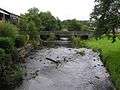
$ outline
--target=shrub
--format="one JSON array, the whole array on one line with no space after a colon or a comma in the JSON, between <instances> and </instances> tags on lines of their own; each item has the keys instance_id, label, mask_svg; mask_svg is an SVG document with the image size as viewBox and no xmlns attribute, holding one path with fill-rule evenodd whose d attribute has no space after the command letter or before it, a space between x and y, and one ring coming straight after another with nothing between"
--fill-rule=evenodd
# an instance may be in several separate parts
<instances>
[{"instance_id":1,"label":"shrub","mask_svg":"<svg viewBox=\"0 0 120 90\"><path fill-rule=\"evenodd\" d=\"M81 47L85 47L85 43L84 40L82 40L78 37L73 36L71 40L72 42L73 47L80 48Z\"/></svg>"},{"instance_id":2,"label":"shrub","mask_svg":"<svg viewBox=\"0 0 120 90\"><path fill-rule=\"evenodd\" d=\"M1 48L0 49L0 64L4 62L3 60L5 59L5 50ZM1 70L0 69L0 71L1 71Z\"/></svg>"},{"instance_id":3,"label":"shrub","mask_svg":"<svg viewBox=\"0 0 120 90\"><path fill-rule=\"evenodd\" d=\"M5 50L8 54L10 51L10 54L13 49L14 47L14 42L12 38L4 37L0 37L0 48L6 49Z\"/></svg>"},{"instance_id":4,"label":"shrub","mask_svg":"<svg viewBox=\"0 0 120 90\"><path fill-rule=\"evenodd\" d=\"M0 55L5 53L4 49L0 48Z\"/></svg>"},{"instance_id":5,"label":"shrub","mask_svg":"<svg viewBox=\"0 0 120 90\"><path fill-rule=\"evenodd\" d=\"M21 67L20 67L17 65L8 65L10 66L4 65L4 68L3 65L1 67L0 65L0 68L2 68L0 72L1 77L0 80L0 88L3 90L13 90L13 88L19 85L20 85L20 84L22 80L22 75L23 73Z\"/></svg>"},{"instance_id":6,"label":"shrub","mask_svg":"<svg viewBox=\"0 0 120 90\"><path fill-rule=\"evenodd\" d=\"M54 47L55 43L56 42L52 42L55 40L55 34L54 33L50 33L49 38L46 40L48 41L47 45L50 47Z\"/></svg>"},{"instance_id":7,"label":"shrub","mask_svg":"<svg viewBox=\"0 0 120 90\"><path fill-rule=\"evenodd\" d=\"M17 35L15 39L15 45L18 49L19 48L25 45L27 41L27 37L24 35Z\"/></svg>"},{"instance_id":8,"label":"shrub","mask_svg":"<svg viewBox=\"0 0 120 90\"><path fill-rule=\"evenodd\" d=\"M0 36L3 37L8 37L15 38L18 33L18 28L14 25L7 22L1 21L0 22Z\"/></svg>"},{"instance_id":9,"label":"shrub","mask_svg":"<svg viewBox=\"0 0 120 90\"><path fill-rule=\"evenodd\" d=\"M14 88L19 85L20 85L20 84L22 81L22 75L23 73L21 67L17 65L12 65L14 66L9 66L9 69L8 67L6 68L5 69L3 73L2 71L3 77L1 79L2 82L0 84L1 84L0 88L4 88L3 89L4 90L5 87L6 90L13 90L13 88ZM10 89L8 89L8 88L9 88Z\"/></svg>"},{"instance_id":10,"label":"shrub","mask_svg":"<svg viewBox=\"0 0 120 90\"><path fill-rule=\"evenodd\" d=\"M23 46L25 43L26 39L24 35L19 35L18 32L18 28L12 24L11 24L7 22L0 21L0 89L5 90L13 90L13 88L19 84L21 83L19 83L22 79L22 75L23 75L21 67L18 62L19 58L18 52L16 48L15 47L16 44L16 47L18 43L19 45L17 46Z\"/></svg>"},{"instance_id":11,"label":"shrub","mask_svg":"<svg viewBox=\"0 0 120 90\"><path fill-rule=\"evenodd\" d=\"M12 54L6 54L4 49L0 48L0 88L3 90L13 90L13 88L19 84L20 84L20 82L22 79L22 75L23 75L21 67L17 64L13 64L12 61Z\"/></svg>"},{"instance_id":12,"label":"shrub","mask_svg":"<svg viewBox=\"0 0 120 90\"><path fill-rule=\"evenodd\" d=\"M6 61L5 57L9 56L6 54L4 49L0 48L0 63L3 64L1 63L5 64L3 63L8 62L10 61Z\"/></svg>"}]
</instances>

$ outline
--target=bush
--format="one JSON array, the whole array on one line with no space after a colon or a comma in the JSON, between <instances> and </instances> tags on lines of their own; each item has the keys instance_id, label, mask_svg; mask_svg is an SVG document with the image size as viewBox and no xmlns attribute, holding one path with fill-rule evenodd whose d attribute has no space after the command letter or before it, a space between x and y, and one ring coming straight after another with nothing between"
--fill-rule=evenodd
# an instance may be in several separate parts
<instances>
[{"instance_id":1,"label":"bush","mask_svg":"<svg viewBox=\"0 0 120 90\"><path fill-rule=\"evenodd\" d=\"M85 47L85 43L84 40L82 40L78 37L73 36L71 42L72 40L72 43L73 47L80 48L81 47Z\"/></svg>"},{"instance_id":2,"label":"bush","mask_svg":"<svg viewBox=\"0 0 120 90\"><path fill-rule=\"evenodd\" d=\"M19 30L18 29L15 25L8 23L9 22L0 21L0 37L8 37L15 38L18 33Z\"/></svg>"},{"instance_id":3,"label":"bush","mask_svg":"<svg viewBox=\"0 0 120 90\"><path fill-rule=\"evenodd\" d=\"M4 49L0 48L0 64L5 64L3 63L8 62L10 61L6 61L6 58L5 57L9 56L6 54Z\"/></svg>"},{"instance_id":4,"label":"bush","mask_svg":"<svg viewBox=\"0 0 120 90\"><path fill-rule=\"evenodd\" d=\"M22 75L23 75L21 67L19 65L15 64L12 63L12 54L6 54L4 49L0 48L0 88L3 90L13 90L13 88L19 84L22 79Z\"/></svg>"},{"instance_id":5,"label":"bush","mask_svg":"<svg viewBox=\"0 0 120 90\"><path fill-rule=\"evenodd\" d=\"M6 22L0 21L0 89L5 90L13 90L13 88L20 84L20 81L22 81L22 75L23 75L21 67L18 62L19 58L18 52L16 48L15 47L16 44L17 42L19 45L20 46L24 45L26 40L24 35L22 36L23 35L19 36L21 35L18 36L18 28L15 26L11 24ZM16 40L16 43L15 42Z\"/></svg>"},{"instance_id":6,"label":"bush","mask_svg":"<svg viewBox=\"0 0 120 90\"><path fill-rule=\"evenodd\" d=\"M56 46L55 45L55 42L53 42L55 39L55 34L54 33L50 33L49 38L47 40L47 46L52 47Z\"/></svg>"},{"instance_id":7,"label":"bush","mask_svg":"<svg viewBox=\"0 0 120 90\"><path fill-rule=\"evenodd\" d=\"M15 46L18 48L22 47L26 44L27 40L27 36L23 35L17 35L15 39Z\"/></svg>"},{"instance_id":8,"label":"bush","mask_svg":"<svg viewBox=\"0 0 120 90\"><path fill-rule=\"evenodd\" d=\"M13 88L14 88L19 85L20 85L20 84L22 81L22 73L23 75L21 67L17 66L19 65L14 65L4 66L6 68L3 68L3 66L4 65L0 66L0 68L2 68L0 72L1 77L0 80L0 88L3 90L13 90Z\"/></svg>"},{"instance_id":9,"label":"bush","mask_svg":"<svg viewBox=\"0 0 120 90\"><path fill-rule=\"evenodd\" d=\"M4 37L0 37L0 48L6 49L4 50L8 53L11 53L12 49L13 51L14 46L14 42L12 38Z\"/></svg>"},{"instance_id":10,"label":"bush","mask_svg":"<svg viewBox=\"0 0 120 90\"><path fill-rule=\"evenodd\" d=\"M7 89L8 90L7 88L9 88L9 90L13 90L13 88L15 88L16 86L19 86L22 81L22 74L23 74L21 67L17 65L9 66L9 68L7 68L4 70L4 72L1 73L4 75L2 79L1 85L3 85L1 87ZM8 87L6 88L6 87ZM4 89L3 89L4 90Z\"/></svg>"},{"instance_id":11,"label":"bush","mask_svg":"<svg viewBox=\"0 0 120 90\"><path fill-rule=\"evenodd\" d=\"M5 50L1 48L0 49L0 64L4 63L5 61L4 62L5 56ZM0 71L1 71L1 70L0 69Z\"/></svg>"},{"instance_id":12,"label":"bush","mask_svg":"<svg viewBox=\"0 0 120 90\"><path fill-rule=\"evenodd\" d=\"M0 48L0 55L5 53L4 49Z\"/></svg>"}]
</instances>

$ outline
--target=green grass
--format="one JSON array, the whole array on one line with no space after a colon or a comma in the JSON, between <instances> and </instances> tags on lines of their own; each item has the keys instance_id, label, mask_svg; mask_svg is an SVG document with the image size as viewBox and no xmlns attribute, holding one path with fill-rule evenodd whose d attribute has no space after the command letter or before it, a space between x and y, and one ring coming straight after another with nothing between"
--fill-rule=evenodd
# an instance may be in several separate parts
<instances>
[{"instance_id":1,"label":"green grass","mask_svg":"<svg viewBox=\"0 0 120 90\"><path fill-rule=\"evenodd\" d=\"M103 38L99 40L92 39L87 41L87 45L92 48L97 48L102 50L102 54L104 59L103 58L103 62L104 62L106 67L111 75L112 80L114 84L117 89L118 90L120 90L120 41L118 38L117 41L114 43L110 43L113 41L111 40L106 39L108 38Z\"/></svg>"}]
</instances>

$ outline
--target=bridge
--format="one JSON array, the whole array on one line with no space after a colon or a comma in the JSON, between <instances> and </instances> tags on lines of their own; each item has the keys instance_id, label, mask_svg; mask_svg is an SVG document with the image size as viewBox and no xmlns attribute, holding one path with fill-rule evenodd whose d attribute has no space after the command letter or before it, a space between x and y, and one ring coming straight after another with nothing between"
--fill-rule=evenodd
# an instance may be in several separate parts
<instances>
[{"instance_id":1,"label":"bridge","mask_svg":"<svg viewBox=\"0 0 120 90\"><path fill-rule=\"evenodd\" d=\"M90 37L92 37L94 32L92 31L40 31L40 35L47 35L54 34L55 36L66 37L77 36L84 37L85 36L89 38Z\"/></svg>"},{"instance_id":2,"label":"bridge","mask_svg":"<svg viewBox=\"0 0 120 90\"><path fill-rule=\"evenodd\" d=\"M81 38L82 39L87 39L93 36L94 32L92 31L41 31L40 34L41 35L44 37L46 35L47 36L48 34L48 36L53 34L54 35L55 35L56 40L51 41L49 40L50 41L46 40L48 41L44 40L46 38L42 38L45 45L48 45L53 43L58 46L69 46L67 47L72 46L71 40L72 36L77 36ZM67 40L63 40L62 38L67 38Z\"/></svg>"}]
</instances>

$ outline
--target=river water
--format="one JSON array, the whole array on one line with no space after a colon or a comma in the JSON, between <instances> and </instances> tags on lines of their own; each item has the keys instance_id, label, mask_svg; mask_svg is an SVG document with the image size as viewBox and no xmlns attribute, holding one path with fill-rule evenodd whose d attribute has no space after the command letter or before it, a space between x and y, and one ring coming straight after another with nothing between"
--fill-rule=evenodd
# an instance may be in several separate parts
<instances>
[{"instance_id":1,"label":"river water","mask_svg":"<svg viewBox=\"0 0 120 90\"><path fill-rule=\"evenodd\" d=\"M23 84L18 88L15 90L113 90L112 88L112 84L108 77L110 77L108 73L100 59L99 54L99 53L94 52L90 49L82 48L79 49L73 48L57 47L59 48L48 48L40 50L37 50L31 53L27 58L27 62L23 65L26 72L25 76L24 77ZM59 63L56 63L45 58L49 58Z\"/></svg>"}]
</instances>

